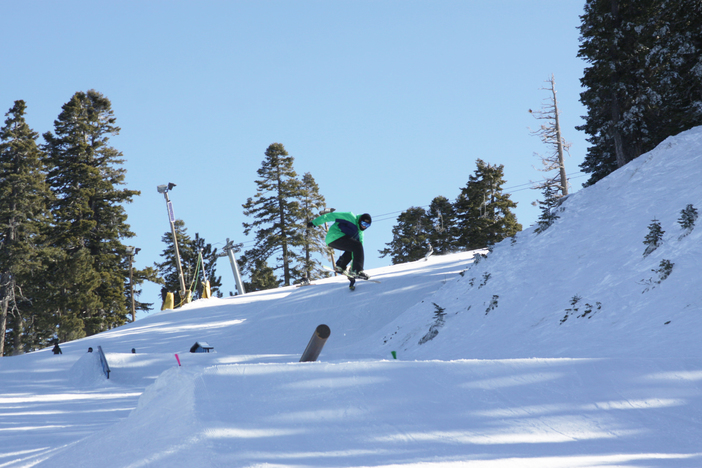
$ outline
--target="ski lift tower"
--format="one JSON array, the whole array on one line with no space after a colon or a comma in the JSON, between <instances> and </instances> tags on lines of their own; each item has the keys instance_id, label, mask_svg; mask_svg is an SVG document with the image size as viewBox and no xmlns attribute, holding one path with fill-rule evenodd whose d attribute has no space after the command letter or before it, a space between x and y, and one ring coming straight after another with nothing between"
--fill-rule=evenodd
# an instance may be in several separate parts
<instances>
[{"instance_id":1,"label":"ski lift tower","mask_svg":"<svg viewBox=\"0 0 702 468\"><path fill-rule=\"evenodd\" d=\"M244 295L246 292L243 284L238 266L236 259L234 255L234 246L233 242L227 237L227 243L223 249L225 252L224 254L220 254L217 256L228 256L229 258L235 280L236 287L238 295Z\"/></svg>"}]
</instances>

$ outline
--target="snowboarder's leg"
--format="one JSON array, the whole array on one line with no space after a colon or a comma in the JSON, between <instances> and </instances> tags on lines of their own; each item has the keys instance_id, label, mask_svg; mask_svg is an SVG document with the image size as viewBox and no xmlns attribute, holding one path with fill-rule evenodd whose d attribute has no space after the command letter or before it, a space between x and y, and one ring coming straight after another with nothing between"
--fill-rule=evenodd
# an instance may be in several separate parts
<instances>
[{"instance_id":1,"label":"snowboarder's leg","mask_svg":"<svg viewBox=\"0 0 702 468\"><path fill-rule=\"evenodd\" d=\"M363 245L361 242L346 236L344 236L330 243L329 246L339 250L343 250L344 253L337 262L337 266L346 266L353 258L352 271L357 273L363 271L364 259L364 254Z\"/></svg>"},{"instance_id":2,"label":"snowboarder's leg","mask_svg":"<svg viewBox=\"0 0 702 468\"><path fill-rule=\"evenodd\" d=\"M341 255L340 255L336 262L336 266L342 270L346 270L347 266L351 262L352 258L352 253L350 252L345 252Z\"/></svg>"},{"instance_id":3,"label":"snowboarder's leg","mask_svg":"<svg viewBox=\"0 0 702 468\"><path fill-rule=\"evenodd\" d=\"M353 261L351 269L356 274L363 272L364 258L364 253L362 244L358 241L359 249L353 253Z\"/></svg>"}]
</instances>

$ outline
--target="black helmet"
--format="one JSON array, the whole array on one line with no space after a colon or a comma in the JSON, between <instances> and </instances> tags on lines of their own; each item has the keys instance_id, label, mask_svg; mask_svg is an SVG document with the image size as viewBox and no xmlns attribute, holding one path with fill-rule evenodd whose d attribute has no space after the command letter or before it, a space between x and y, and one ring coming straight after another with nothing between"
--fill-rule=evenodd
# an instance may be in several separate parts
<instances>
[{"instance_id":1,"label":"black helmet","mask_svg":"<svg viewBox=\"0 0 702 468\"><path fill-rule=\"evenodd\" d=\"M360 216L359 220L359 224L360 224L362 229L366 229L370 226L372 222L372 218L371 217L368 213L365 213Z\"/></svg>"}]
</instances>

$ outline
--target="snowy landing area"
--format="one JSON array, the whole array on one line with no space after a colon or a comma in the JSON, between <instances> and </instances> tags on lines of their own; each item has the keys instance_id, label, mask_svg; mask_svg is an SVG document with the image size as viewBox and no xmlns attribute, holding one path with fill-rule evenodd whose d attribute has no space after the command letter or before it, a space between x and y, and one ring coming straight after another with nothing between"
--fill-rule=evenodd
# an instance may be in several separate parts
<instances>
[{"instance_id":1,"label":"snowy landing area","mask_svg":"<svg viewBox=\"0 0 702 468\"><path fill-rule=\"evenodd\" d=\"M1 466L40 466L78 467L203 466L333 466L480 467L701 466L700 432L702 360L600 359L552 359L413 361L384 360L364 362L206 365L215 355L185 355L182 367L172 366L145 390L134 410L126 417L138 394L106 384L82 393L65 388L60 393L18 394L0 397L3 421ZM52 442L66 447L46 447ZM11 452L6 441L16 448Z\"/></svg>"}]
</instances>

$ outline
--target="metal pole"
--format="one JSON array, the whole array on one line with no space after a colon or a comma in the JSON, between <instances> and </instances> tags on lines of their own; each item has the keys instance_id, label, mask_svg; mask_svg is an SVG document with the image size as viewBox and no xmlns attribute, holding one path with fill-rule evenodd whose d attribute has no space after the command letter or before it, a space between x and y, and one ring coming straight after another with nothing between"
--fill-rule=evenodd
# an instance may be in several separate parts
<instances>
[{"instance_id":1,"label":"metal pole","mask_svg":"<svg viewBox=\"0 0 702 468\"><path fill-rule=\"evenodd\" d=\"M237 290L239 295L243 295L246 293L241 277L237 262L235 257L234 252L233 242L227 237L227 243L224 248L229 258L235 280Z\"/></svg>"},{"instance_id":2,"label":"metal pole","mask_svg":"<svg viewBox=\"0 0 702 468\"><path fill-rule=\"evenodd\" d=\"M176 232L174 222L175 221L171 203L168 194L168 190L163 193L167 203L167 208L174 244L175 256L177 265L180 285L181 289L180 294L181 300L181 304L187 300L186 295L187 294L180 256L178 246Z\"/></svg>"},{"instance_id":3,"label":"metal pole","mask_svg":"<svg viewBox=\"0 0 702 468\"><path fill-rule=\"evenodd\" d=\"M133 255L130 255L130 288L131 304L132 322L136 321L135 320L135 302L133 284Z\"/></svg>"},{"instance_id":4,"label":"metal pole","mask_svg":"<svg viewBox=\"0 0 702 468\"><path fill-rule=\"evenodd\" d=\"M335 266L335 262L333 250L332 248L327 247L333 269ZM334 208L330 208L324 210L320 212L320 215L323 215L332 212L336 211L335 210ZM325 221L324 226L325 232L328 233L328 223L326 222ZM336 276L339 274L335 271L334 274Z\"/></svg>"},{"instance_id":5,"label":"metal pole","mask_svg":"<svg viewBox=\"0 0 702 468\"><path fill-rule=\"evenodd\" d=\"M330 335L330 328L326 325L322 324L317 327L306 348L299 362L309 362L316 361L326 341Z\"/></svg>"},{"instance_id":6,"label":"metal pole","mask_svg":"<svg viewBox=\"0 0 702 468\"><path fill-rule=\"evenodd\" d=\"M125 246L126 252L129 258L130 285L131 307L132 322L136 321L135 316L135 301L133 283L133 266L134 256L142 249L131 246Z\"/></svg>"}]
</instances>

